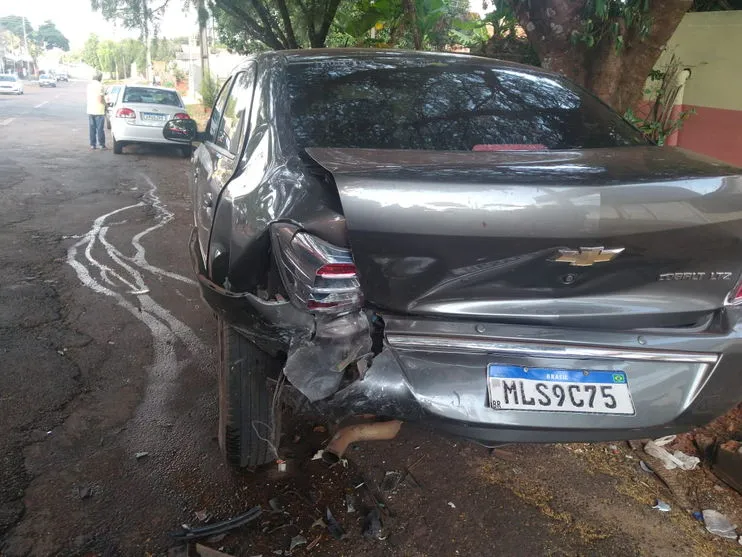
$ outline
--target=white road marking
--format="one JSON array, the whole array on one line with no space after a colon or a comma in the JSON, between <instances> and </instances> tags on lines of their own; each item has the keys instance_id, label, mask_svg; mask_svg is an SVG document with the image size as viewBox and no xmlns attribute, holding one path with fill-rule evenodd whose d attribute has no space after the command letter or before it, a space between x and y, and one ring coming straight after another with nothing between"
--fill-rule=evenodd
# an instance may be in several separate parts
<instances>
[{"instance_id":1,"label":"white road marking","mask_svg":"<svg viewBox=\"0 0 742 557\"><path fill-rule=\"evenodd\" d=\"M191 279L178 274L161 269L148 263L145 256L146 251L139 241L146 235L160 228L170 222L174 217L173 213L167 209L156 194L157 189L156 186L148 176L142 175L145 180L150 185L150 190L144 195L144 199L147 200L156 211L156 219L159 223L139 233L132 238L132 243L135 248L136 252L135 256L129 259L140 267L153 273L168 277L189 284L196 286L197 282Z\"/></svg>"},{"instance_id":2,"label":"white road marking","mask_svg":"<svg viewBox=\"0 0 742 557\"><path fill-rule=\"evenodd\" d=\"M43 101L43 102L39 104L34 106L34 108L40 108L45 105L49 103L49 101Z\"/></svg>"},{"instance_id":3,"label":"white road marking","mask_svg":"<svg viewBox=\"0 0 742 557\"><path fill-rule=\"evenodd\" d=\"M16 119L14 118L9 118L2 121L0 121L0 125L3 126L5 126L11 123Z\"/></svg>"},{"instance_id":4,"label":"white road marking","mask_svg":"<svg viewBox=\"0 0 742 557\"><path fill-rule=\"evenodd\" d=\"M113 298L119 306L125 309L149 328L153 341L153 360L151 381L148 387L150 399L161 400L166 394L172 378L179 372L185 362L179 363L175 347L178 340L196 357L201 358L207 353L206 347L191 328L177 318L150 296L144 277L137 268L185 282L196 283L185 277L158 268L146 263L145 252L139 241L143 236L163 226L175 217L164 205L156 194L156 186L149 178L145 177L151 188L146 197L147 201L138 203L117 209L96 218L90 230L68 249L67 262L75 271L81 283L95 292ZM125 257L106 237L110 225L106 225L106 220L119 213L144 206L150 203L155 209L159 223L136 235L132 242L137 252L135 257ZM98 242L113 263L107 265L97 259L92 250ZM78 261L78 252L84 250L84 260ZM101 279L92 276L92 269L97 269ZM118 289L125 288L123 292Z\"/></svg>"}]
</instances>

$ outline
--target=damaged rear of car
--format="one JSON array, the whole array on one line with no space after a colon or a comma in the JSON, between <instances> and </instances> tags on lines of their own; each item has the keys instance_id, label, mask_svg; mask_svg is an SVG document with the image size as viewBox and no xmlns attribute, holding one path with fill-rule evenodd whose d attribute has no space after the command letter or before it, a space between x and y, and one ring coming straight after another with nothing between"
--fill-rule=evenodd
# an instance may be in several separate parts
<instances>
[{"instance_id":1,"label":"damaged rear of car","mask_svg":"<svg viewBox=\"0 0 742 557\"><path fill-rule=\"evenodd\" d=\"M220 340L220 443L233 463L252 467L276 458L278 400L287 397L336 421L359 414L420 423L484 443L586 441L654 436L685 429L712 419L739 401L740 317L742 254L742 178L738 169L679 150L654 146L600 101L558 76L523 66L456 55L363 50L264 53L240 66L224 86L194 157L192 260L206 300L218 315ZM193 132L181 121L166 125L165 136L183 137Z\"/></svg>"}]
</instances>

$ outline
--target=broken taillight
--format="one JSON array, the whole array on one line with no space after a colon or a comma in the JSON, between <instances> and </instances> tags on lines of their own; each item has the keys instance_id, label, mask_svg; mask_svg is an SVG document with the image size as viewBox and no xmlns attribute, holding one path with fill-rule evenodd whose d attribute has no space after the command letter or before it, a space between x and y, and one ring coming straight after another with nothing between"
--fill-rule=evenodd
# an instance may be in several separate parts
<instances>
[{"instance_id":1,"label":"broken taillight","mask_svg":"<svg viewBox=\"0 0 742 557\"><path fill-rule=\"evenodd\" d=\"M727 305L742 305L742 281L735 286L735 287L729 294L726 301Z\"/></svg>"},{"instance_id":2,"label":"broken taillight","mask_svg":"<svg viewBox=\"0 0 742 557\"><path fill-rule=\"evenodd\" d=\"M336 246L302 230L293 224L277 223L272 226L272 243L283 283L293 303L299 307L318 313L341 314L360 309L362 302L362 295L356 267L349 249Z\"/></svg>"}]
</instances>

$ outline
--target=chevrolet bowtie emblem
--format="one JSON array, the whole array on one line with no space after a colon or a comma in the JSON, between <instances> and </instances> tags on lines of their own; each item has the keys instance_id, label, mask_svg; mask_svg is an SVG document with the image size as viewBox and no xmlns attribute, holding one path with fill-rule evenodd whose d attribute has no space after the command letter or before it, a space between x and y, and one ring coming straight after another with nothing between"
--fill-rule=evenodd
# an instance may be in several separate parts
<instances>
[{"instance_id":1,"label":"chevrolet bowtie emblem","mask_svg":"<svg viewBox=\"0 0 742 557\"><path fill-rule=\"evenodd\" d=\"M558 255L551 260L555 262L559 262L568 263L572 266L578 266L582 267L591 266L597 263L612 261L616 256L623 252L626 248L619 248L607 249L601 246L596 247L581 247L576 250L560 248Z\"/></svg>"}]
</instances>

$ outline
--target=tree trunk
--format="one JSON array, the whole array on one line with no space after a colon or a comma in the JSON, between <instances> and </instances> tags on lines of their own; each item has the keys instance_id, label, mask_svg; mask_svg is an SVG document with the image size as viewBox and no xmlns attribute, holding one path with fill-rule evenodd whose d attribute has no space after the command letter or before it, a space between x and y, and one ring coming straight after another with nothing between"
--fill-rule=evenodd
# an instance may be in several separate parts
<instances>
[{"instance_id":1,"label":"tree trunk","mask_svg":"<svg viewBox=\"0 0 742 557\"><path fill-rule=\"evenodd\" d=\"M205 0L198 0L197 6L197 10L199 30L199 48L201 64L201 82L204 83L210 78L210 68L209 51L207 27L208 12L206 11Z\"/></svg>"},{"instance_id":2,"label":"tree trunk","mask_svg":"<svg viewBox=\"0 0 742 557\"><path fill-rule=\"evenodd\" d=\"M151 84L153 79L152 70L152 61L151 44L149 34L149 30L150 16L147 5L147 0L141 0L142 12L142 29L145 46L145 56L146 76L147 82Z\"/></svg>"},{"instance_id":3,"label":"tree trunk","mask_svg":"<svg viewBox=\"0 0 742 557\"><path fill-rule=\"evenodd\" d=\"M418 23L416 9L416 0L403 0L403 7L411 26L413 37L414 46L415 50L422 50L423 46L423 42Z\"/></svg>"},{"instance_id":4,"label":"tree trunk","mask_svg":"<svg viewBox=\"0 0 742 557\"><path fill-rule=\"evenodd\" d=\"M599 42L590 48L585 43L571 44L572 33L581 31L587 0L551 0L540 2L522 2L518 0L510 0L521 25L526 31L529 41L538 55L544 68L563 74L575 82L587 88L620 113L637 104L641 100L644 83L665 45L692 4L692 0L650 0L647 15L652 25L647 36L642 38L634 28L624 31L624 46L617 50L614 35L608 31ZM615 22L623 26L623 21L616 17Z\"/></svg>"}]
</instances>

